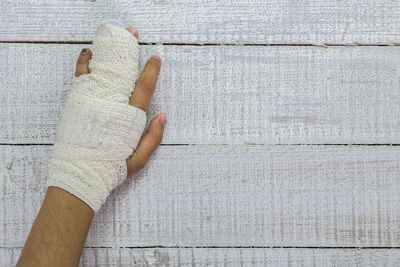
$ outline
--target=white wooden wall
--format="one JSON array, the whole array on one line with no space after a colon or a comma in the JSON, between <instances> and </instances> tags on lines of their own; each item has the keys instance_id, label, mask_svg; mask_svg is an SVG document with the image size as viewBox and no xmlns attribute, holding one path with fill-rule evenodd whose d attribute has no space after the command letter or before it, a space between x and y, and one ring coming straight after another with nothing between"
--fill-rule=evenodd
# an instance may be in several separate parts
<instances>
[{"instance_id":1,"label":"white wooden wall","mask_svg":"<svg viewBox=\"0 0 400 267\"><path fill-rule=\"evenodd\" d=\"M129 0L65 1L43 0L19 1L5 0L0 3L0 227L0 267L15 264L44 195L48 164L60 112L70 90L76 57L82 47L89 47L96 26L101 20L112 18L140 29L141 66L151 54L160 54L164 61L158 86L148 114L149 118L162 110L168 114L168 122L162 146L155 153L147 167L114 191L95 218L86 243L81 262L83 266L111 265L170 266L400 266L400 150L400 50L400 3L390 0L306 1L222 0L167 0L139 1Z\"/></svg>"}]
</instances>

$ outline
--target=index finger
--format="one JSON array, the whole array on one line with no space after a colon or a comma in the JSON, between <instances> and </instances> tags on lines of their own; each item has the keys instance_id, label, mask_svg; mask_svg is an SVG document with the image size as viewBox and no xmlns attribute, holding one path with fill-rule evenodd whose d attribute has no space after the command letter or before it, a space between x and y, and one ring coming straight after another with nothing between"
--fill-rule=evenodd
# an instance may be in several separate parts
<instances>
[{"instance_id":1,"label":"index finger","mask_svg":"<svg viewBox=\"0 0 400 267\"><path fill-rule=\"evenodd\" d=\"M147 62L140 76L135 89L132 94L129 104L141 109L145 111L148 109L151 99L152 98L157 81L159 72L161 67L161 59L158 55L153 55Z\"/></svg>"}]
</instances>

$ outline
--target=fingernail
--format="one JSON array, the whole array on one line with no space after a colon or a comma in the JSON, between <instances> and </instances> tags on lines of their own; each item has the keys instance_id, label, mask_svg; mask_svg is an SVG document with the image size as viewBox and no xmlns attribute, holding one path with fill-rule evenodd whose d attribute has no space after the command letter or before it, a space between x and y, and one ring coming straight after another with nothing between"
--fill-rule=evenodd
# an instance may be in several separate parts
<instances>
[{"instance_id":1,"label":"fingernail","mask_svg":"<svg viewBox=\"0 0 400 267\"><path fill-rule=\"evenodd\" d=\"M84 55L88 54L88 52L86 48L85 48L81 50L81 54Z\"/></svg>"},{"instance_id":2,"label":"fingernail","mask_svg":"<svg viewBox=\"0 0 400 267\"><path fill-rule=\"evenodd\" d=\"M138 31L137 30L133 28L129 28L128 31L137 38L138 36Z\"/></svg>"},{"instance_id":3,"label":"fingernail","mask_svg":"<svg viewBox=\"0 0 400 267\"><path fill-rule=\"evenodd\" d=\"M157 55L153 55L152 58L160 62L161 62L161 57Z\"/></svg>"},{"instance_id":4,"label":"fingernail","mask_svg":"<svg viewBox=\"0 0 400 267\"><path fill-rule=\"evenodd\" d=\"M167 122L167 119L165 114L163 114L160 119L160 124L163 126L165 126Z\"/></svg>"}]
</instances>

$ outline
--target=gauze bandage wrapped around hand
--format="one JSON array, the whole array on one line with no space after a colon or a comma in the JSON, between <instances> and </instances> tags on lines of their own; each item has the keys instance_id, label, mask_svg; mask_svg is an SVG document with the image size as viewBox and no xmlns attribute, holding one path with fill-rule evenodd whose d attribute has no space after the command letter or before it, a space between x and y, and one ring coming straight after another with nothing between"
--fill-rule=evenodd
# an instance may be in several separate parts
<instances>
[{"instance_id":1,"label":"gauze bandage wrapped around hand","mask_svg":"<svg viewBox=\"0 0 400 267\"><path fill-rule=\"evenodd\" d=\"M110 191L125 179L127 175L126 159L131 155L136 147L145 127L146 121L146 115L144 111L129 104L129 99L134 88L138 73L139 49L137 39L126 30L108 23L102 23L97 29L93 44L93 54L89 65L90 73L75 78L73 88L62 113L49 170L49 178L46 186L53 186L62 188L79 198L90 206L94 211L98 210L105 201Z\"/></svg>"}]
</instances>

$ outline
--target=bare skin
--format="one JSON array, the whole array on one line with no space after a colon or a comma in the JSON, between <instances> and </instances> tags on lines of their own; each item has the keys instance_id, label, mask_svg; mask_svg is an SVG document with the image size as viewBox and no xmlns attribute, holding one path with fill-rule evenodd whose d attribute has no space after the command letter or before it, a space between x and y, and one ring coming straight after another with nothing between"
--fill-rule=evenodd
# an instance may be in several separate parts
<instances>
[{"instance_id":1,"label":"bare skin","mask_svg":"<svg viewBox=\"0 0 400 267\"><path fill-rule=\"evenodd\" d=\"M94 214L93 210L84 202L63 189L55 187L49 187L40 210L34 223L18 262L16 266L78 266L80 257ZM142 137L134 153L127 160L128 176L130 176L144 167L148 160L160 143L162 139L164 127L167 121L165 114L157 114L152 120L145 134ZM153 56L147 62L140 76L134 92L131 97L130 104L145 111L148 109L156 84L161 64L161 59L157 56ZM84 48L77 61L75 73L77 77L81 75L89 73L88 65L92 54L89 48ZM126 29L138 39L138 31L131 26Z\"/></svg>"}]
</instances>

